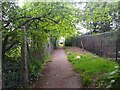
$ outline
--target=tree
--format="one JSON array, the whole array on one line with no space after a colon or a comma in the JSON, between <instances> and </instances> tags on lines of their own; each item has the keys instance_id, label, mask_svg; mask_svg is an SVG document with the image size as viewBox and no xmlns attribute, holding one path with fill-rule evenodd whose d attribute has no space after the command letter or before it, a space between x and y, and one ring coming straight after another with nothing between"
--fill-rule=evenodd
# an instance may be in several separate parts
<instances>
[{"instance_id":1,"label":"tree","mask_svg":"<svg viewBox=\"0 0 120 90\"><path fill-rule=\"evenodd\" d=\"M35 32L41 32L45 34L43 35L48 37L52 35L53 36L57 36L55 37L62 36L66 36L69 32L71 35L74 31L75 33L75 25L74 23L76 19L75 14L75 9L73 9L72 5L69 4L71 3L55 3L53 2L49 3L41 2L31 3L27 3L22 9L19 7L13 2L4 2L3 4L3 8L2 13L3 13L2 17L3 23L2 22L3 27L2 27L4 35L3 42L3 58L5 57L4 53L14 46L14 45L19 43L20 39L20 38L17 37L21 35L20 30L19 28L24 25L26 25L26 27L30 30L26 30L32 32L33 29Z\"/></svg>"},{"instance_id":2,"label":"tree","mask_svg":"<svg viewBox=\"0 0 120 90\"><path fill-rule=\"evenodd\" d=\"M29 43L27 43L27 45L29 44L30 46L30 50L36 50L41 49L43 45L48 42L48 38L58 38L61 36L68 36L74 34L75 30L76 30L75 26L75 22L77 18L76 15L76 8L73 7L71 3L49 2L34 2L30 3L30 2L26 4L21 8L15 2L12 1L8 2L3 2L2 5L2 22L3 35L2 40L2 54L3 62L8 61L11 57L13 61L18 59L18 55L20 59L21 57L21 53L19 52L13 52L19 49L20 50L21 48L22 40L21 38L23 35L21 28L21 26L26 26L26 36ZM28 66L23 66L26 67ZM14 57L13 55L14 53ZM8 68L7 70L9 70Z\"/></svg>"},{"instance_id":3,"label":"tree","mask_svg":"<svg viewBox=\"0 0 120 90\"><path fill-rule=\"evenodd\" d=\"M115 19L117 15L118 9L118 3L116 2L111 2L113 3L107 2L98 2L100 3L96 2L90 2L86 3L86 4L84 12L83 10L84 14L82 15L83 17L83 21L85 21L85 26L89 29L90 29L94 32L103 32L110 31L111 29L111 25Z\"/></svg>"}]
</instances>

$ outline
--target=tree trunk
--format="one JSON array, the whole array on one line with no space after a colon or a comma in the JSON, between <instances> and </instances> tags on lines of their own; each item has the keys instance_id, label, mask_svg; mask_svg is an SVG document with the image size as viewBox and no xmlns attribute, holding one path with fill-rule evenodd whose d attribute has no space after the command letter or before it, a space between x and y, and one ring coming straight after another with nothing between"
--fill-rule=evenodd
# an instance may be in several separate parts
<instances>
[{"instance_id":1,"label":"tree trunk","mask_svg":"<svg viewBox=\"0 0 120 90\"><path fill-rule=\"evenodd\" d=\"M24 87L28 87L29 82L28 77L28 66L27 53L27 45L26 32L26 28L24 27L22 27L23 32L23 36L22 49L21 47L22 52L21 50L23 64L23 74L24 82L23 80L24 86Z\"/></svg>"},{"instance_id":2,"label":"tree trunk","mask_svg":"<svg viewBox=\"0 0 120 90\"><path fill-rule=\"evenodd\" d=\"M2 31L0 31L0 89L2 89Z\"/></svg>"}]
</instances>

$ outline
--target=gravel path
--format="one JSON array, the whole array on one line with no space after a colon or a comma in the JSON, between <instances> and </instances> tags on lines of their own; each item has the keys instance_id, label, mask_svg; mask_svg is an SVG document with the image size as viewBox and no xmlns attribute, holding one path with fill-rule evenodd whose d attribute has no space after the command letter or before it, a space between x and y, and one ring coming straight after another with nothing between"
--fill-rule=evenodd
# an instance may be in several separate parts
<instances>
[{"instance_id":1,"label":"gravel path","mask_svg":"<svg viewBox=\"0 0 120 90\"><path fill-rule=\"evenodd\" d=\"M52 55L52 61L48 63L44 72L43 71L43 76L41 76L41 78L37 81L36 82L34 86L36 88L80 88L81 86L79 77L73 70L73 68L69 61L67 59L67 55L63 49L57 49L56 51L55 49Z\"/></svg>"}]
</instances>

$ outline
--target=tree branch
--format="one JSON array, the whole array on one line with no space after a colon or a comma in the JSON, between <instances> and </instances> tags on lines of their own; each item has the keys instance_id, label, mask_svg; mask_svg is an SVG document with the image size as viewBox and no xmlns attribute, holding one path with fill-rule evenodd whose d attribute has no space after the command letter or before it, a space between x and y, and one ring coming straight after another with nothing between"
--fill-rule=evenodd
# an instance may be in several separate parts
<instances>
[{"instance_id":1,"label":"tree branch","mask_svg":"<svg viewBox=\"0 0 120 90\"><path fill-rule=\"evenodd\" d=\"M9 47L4 50L7 51L11 49L14 45L16 42L13 42Z\"/></svg>"}]
</instances>

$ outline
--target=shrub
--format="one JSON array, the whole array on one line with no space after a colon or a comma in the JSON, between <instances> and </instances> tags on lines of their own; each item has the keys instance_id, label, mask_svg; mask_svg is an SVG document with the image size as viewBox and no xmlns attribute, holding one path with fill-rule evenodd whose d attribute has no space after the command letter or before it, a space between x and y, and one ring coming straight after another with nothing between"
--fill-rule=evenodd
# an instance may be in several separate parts
<instances>
[{"instance_id":1,"label":"shrub","mask_svg":"<svg viewBox=\"0 0 120 90\"><path fill-rule=\"evenodd\" d=\"M71 46L75 43L75 39L76 39L73 35L73 37L66 38L65 42L65 46Z\"/></svg>"},{"instance_id":2,"label":"shrub","mask_svg":"<svg viewBox=\"0 0 120 90\"><path fill-rule=\"evenodd\" d=\"M29 68L29 77L30 81L35 80L37 79L40 74L43 70L42 60L38 59L39 58L35 58L31 60L29 60L29 66L28 64Z\"/></svg>"},{"instance_id":3,"label":"shrub","mask_svg":"<svg viewBox=\"0 0 120 90\"><path fill-rule=\"evenodd\" d=\"M22 78L20 72L21 72L20 68L21 70L20 65L20 60L12 62L10 61L6 61L2 62L3 66L2 64L2 69L3 79L2 77L3 83L3 87L8 88L15 88L22 87Z\"/></svg>"},{"instance_id":4,"label":"shrub","mask_svg":"<svg viewBox=\"0 0 120 90\"><path fill-rule=\"evenodd\" d=\"M49 54L45 53L47 54L44 54L41 58L37 58L33 57L33 58L29 60L28 69L29 67L29 79L32 84L32 81L39 79L38 78L41 74L44 69L44 65L43 67L44 63L46 63L47 60L48 62Z\"/></svg>"}]
</instances>

